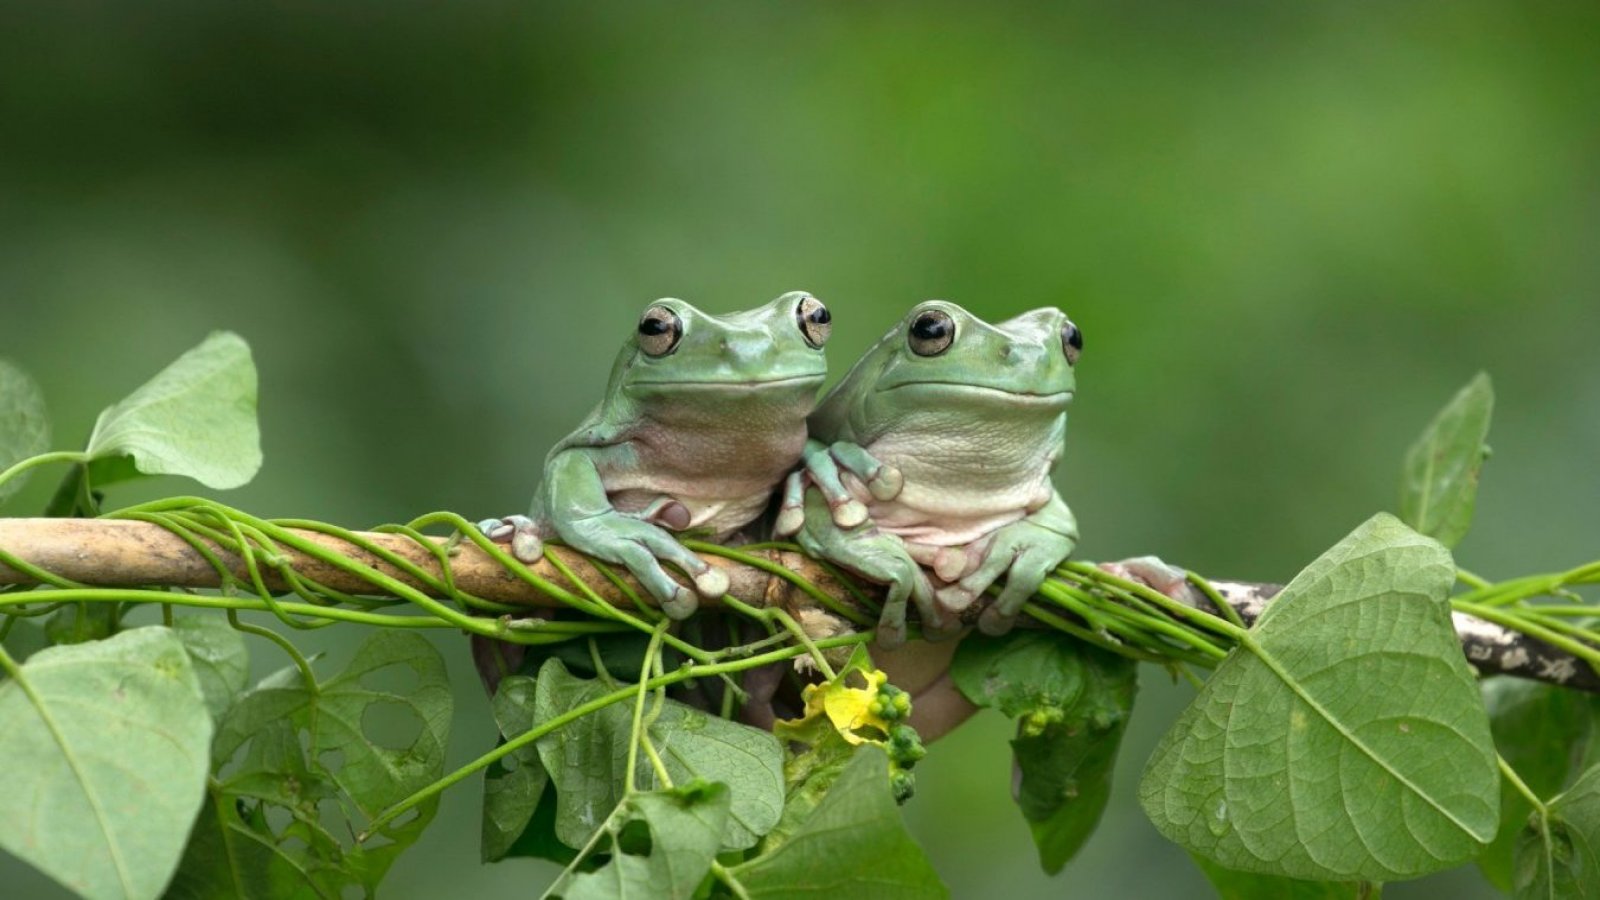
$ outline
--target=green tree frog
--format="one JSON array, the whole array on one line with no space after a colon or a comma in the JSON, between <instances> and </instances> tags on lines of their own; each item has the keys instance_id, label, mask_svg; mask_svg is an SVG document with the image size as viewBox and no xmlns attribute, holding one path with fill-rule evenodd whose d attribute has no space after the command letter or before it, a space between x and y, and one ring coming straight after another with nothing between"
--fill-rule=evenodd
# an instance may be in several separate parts
<instances>
[{"instance_id":1,"label":"green tree frog","mask_svg":"<svg viewBox=\"0 0 1600 900\"><path fill-rule=\"evenodd\" d=\"M685 618L698 608L698 596L719 597L728 589L727 577L680 544L677 535L694 535L722 542L762 516L777 485L798 463L807 439L806 421L826 372L823 348L830 334L830 312L818 299L805 292L788 292L760 308L721 316L704 313L680 299L661 299L648 307L614 363L605 397L578 428L551 449L529 514L480 521L479 528L493 540L509 542L515 556L530 563L543 553L543 541L555 538L588 555L626 567L671 618ZM693 579L693 592L671 579L662 563L673 565Z\"/></svg>"},{"instance_id":2,"label":"green tree frog","mask_svg":"<svg viewBox=\"0 0 1600 900\"><path fill-rule=\"evenodd\" d=\"M918 306L870 349L812 414L804 470L787 480L775 531L795 534L806 551L890 587L879 628L879 642L892 647L905 639L907 598L915 603L925 632L935 637L960 627L960 613L1002 576L1006 581L995 602L979 616L979 627L990 634L1007 631L1024 602L1075 547L1078 533L1074 516L1053 486L1050 474L1062 450L1067 407L1075 392L1075 366L1084 343L1080 331L1061 310L1043 307L992 326L952 303L931 300Z\"/></svg>"}]
</instances>

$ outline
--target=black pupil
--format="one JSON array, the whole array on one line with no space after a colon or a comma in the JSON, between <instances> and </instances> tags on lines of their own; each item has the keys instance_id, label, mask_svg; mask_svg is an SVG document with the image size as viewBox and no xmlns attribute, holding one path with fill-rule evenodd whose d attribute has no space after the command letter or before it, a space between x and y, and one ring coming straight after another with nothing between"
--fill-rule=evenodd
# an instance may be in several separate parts
<instances>
[{"instance_id":1,"label":"black pupil","mask_svg":"<svg viewBox=\"0 0 1600 900\"><path fill-rule=\"evenodd\" d=\"M1074 326L1069 326L1067 342L1072 348L1081 350L1083 346L1083 340L1081 331Z\"/></svg>"},{"instance_id":2,"label":"black pupil","mask_svg":"<svg viewBox=\"0 0 1600 900\"><path fill-rule=\"evenodd\" d=\"M823 325L828 324L831 320L831 315L826 307L822 306L817 306L808 313L807 317L810 322L819 325Z\"/></svg>"},{"instance_id":3,"label":"black pupil","mask_svg":"<svg viewBox=\"0 0 1600 900\"><path fill-rule=\"evenodd\" d=\"M950 321L942 316L928 315L919 318L912 326L912 334L920 340L929 341L941 339L949 334Z\"/></svg>"},{"instance_id":4,"label":"black pupil","mask_svg":"<svg viewBox=\"0 0 1600 900\"><path fill-rule=\"evenodd\" d=\"M656 336L667 333L670 329L670 325L665 319L652 317L641 320L639 327L639 333L646 336Z\"/></svg>"}]
</instances>

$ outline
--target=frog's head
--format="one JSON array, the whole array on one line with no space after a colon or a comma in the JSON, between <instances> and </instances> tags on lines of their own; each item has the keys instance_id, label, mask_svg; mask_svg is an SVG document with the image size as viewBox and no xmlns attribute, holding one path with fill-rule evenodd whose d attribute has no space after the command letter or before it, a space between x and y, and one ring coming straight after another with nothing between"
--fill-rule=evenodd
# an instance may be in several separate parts
<instances>
[{"instance_id":1,"label":"frog's head","mask_svg":"<svg viewBox=\"0 0 1600 900\"><path fill-rule=\"evenodd\" d=\"M957 305L943 301L929 301L916 306L879 346L881 368L874 381L875 392L900 402L922 405L975 405L983 407L1022 407L1053 411L1062 410L1075 394L1075 366L1083 345L1082 334L1063 312L1054 308L1039 308L997 324L988 324Z\"/></svg>"},{"instance_id":2,"label":"frog's head","mask_svg":"<svg viewBox=\"0 0 1600 900\"><path fill-rule=\"evenodd\" d=\"M812 396L827 372L823 348L829 336L831 317L826 307L809 293L789 292L759 308L723 315L708 314L679 299L667 298L656 301L643 312L631 341L618 359L612 382L633 400L676 399L708 392L720 397L781 392Z\"/></svg>"}]
</instances>

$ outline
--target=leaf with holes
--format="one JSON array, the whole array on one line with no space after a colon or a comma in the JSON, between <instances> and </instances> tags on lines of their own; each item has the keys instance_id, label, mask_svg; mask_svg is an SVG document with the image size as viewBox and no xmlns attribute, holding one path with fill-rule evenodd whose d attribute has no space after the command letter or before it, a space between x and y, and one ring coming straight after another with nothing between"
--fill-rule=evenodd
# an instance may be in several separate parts
<instances>
[{"instance_id":1,"label":"leaf with holes","mask_svg":"<svg viewBox=\"0 0 1600 900\"><path fill-rule=\"evenodd\" d=\"M370 841L356 846L346 840L383 809L442 776L452 703L442 658L427 640L409 632L377 631L362 644L344 670L310 689L294 667L278 672L238 698L220 724L213 749L212 811L198 824L177 883L188 897L225 896L240 883L252 884L251 896L281 896L276 886L288 883L303 891L336 896L349 886L369 890L380 881L399 852L416 840L437 808L436 800L420 805L415 816L385 825Z\"/></svg>"},{"instance_id":2,"label":"leaf with holes","mask_svg":"<svg viewBox=\"0 0 1600 900\"><path fill-rule=\"evenodd\" d=\"M484 862L498 861L506 856L527 827L535 812L549 780L534 745L526 745L514 751L491 766L485 773L481 843L481 857ZM512 736L526 732L534 726L535 679L525 676L511 676L502 680L492 703L493 716L502 735Z\"/></svg>"},{"instance_id":3,"label":"leaf with holes","mask_svg":"<svg viewBox=\"0 0 1600 900\"><path fill-rule=\"evenodd\" d=\"M1313 880L1385 881L1418 876L1469 860L1494 836L1498 821L1499 775L1485 710L1451 624L1447 596L1456 570L1445 548L1385 514L1366 522L1295 577L1219 667L1155 750L1142 779L1139 796L1148 815L1167 838L1230 869Z\"/></svg>"},{"instance_id":4,"label":"leaf with holes","mask_svg":"<svg viewBox=\"0 0 1600 900\"><path fill-rule=\"evenodd\" d=\"M183 644L189 656L208 708L213 718L218 719L228 709L247 683L249 671L248 651L240 632L230 626L226 620L217 616L186 616L177 618L173 626L174 632Z\"/></svg>"},{"instance_id":5,"label":"leaf with holes","mask_svg":"<svg viewBox=\"0 0 1600 900\"><path fill-rule=\"evenodd\" d=\"M212 725L184 647L169 629L152 627L130 630L104 641L40 650L0 686L0 760L0 846L86 898L147 898L157 896L171 877L183 851L184 840L203 800Z\"/></svg>"},{"instance_id":6,"label":"leaf with holes","mask_svg":"<svg viewBox=\"0 0 1600 900\"><path fill-rule=\"evenodd\" d=\"M25 459L45 453L49 448L49 426L43 395L38 386L25 372L5 359L0 359L0 472ZM25 484L27 477L25 473L0 484L0 505Z\"/></svg>"},{"instance_id":7,"label":"leaf with holes","mask_svg":"<svg viewBox=\"0 0 1600 900\"><path fill-rule=\"evenodd\" d=\"M1515 865L1515 896L1520 900L1600 900L1600 799L1600 765L1590 769L1568 790L1548 803L1548 831L1543 830L1536 819L1527 823L1517 847Z\"/></svg>"},{"instance_id":8,"label":"leaf with holes","mask_svg":"<svg viewBox=\"0 0 1600 900\"><path fill-rule=\"evenodd\" d=\"M925 900L949 895L924 853L910 837L890 790L887 755L875 745L862 745L819 805L794 835L772 852L730 868L749 898L826 898L860 895L864 881L869 879L874 900Z\"/></svg>"},{"instance_id":9,"label":"leaf with holes","mask_svg":"<svg viewBox=\"0 0 1600 900\"><path fill-rule=\"evenodd\" d=\"M631 897L682 900L695 896L718 851L732 802L727 785L695 781L678 788L627 795L601 826L596 853L609 854L609 859L593 872L577 872L575 864L549 889L547 896L564 900L606 900Z\"/></svg>"},{"instance_id":10,"label":"leaf with holes","mask_svg":"<svg viewBox=\"0 0 1600 900\"><path fill-rule=\"evenodd\" d=\"M1593 695L1502 675L1484 680L1482 686L1497 750L1528 787L1539 797L1546 798L1556 795L1591 764L1600 748L1600 699ZM1507 780L1502 781L1500 828L1495 840L1476 861L1488 881L1508 893L1514 885L1514 853L1532 808L1527 799Z\"/></svg>"},{"instance_id":11,"label":"leaf with holes","mask_svg":"<svg viewBox=\"0 0 1600 900\"><path fill-rule=\"evenodd\" d=\"M257 416L257 375L246 341L231 332L214 332L124 399L101 412L87 445L92 483L98 487L139 473L184 475L215 489L238 488L253 478L262 463ZM124 457L131 457L133 467L128 466Z\"/></svg>"},{"instance_id":12,"label":"leaf with holes","mask_svg":"<svg viewBox=\"0 0 1600 900\"><path fill-rule=\"evenodd\" d=\"M1481 467L1488 455L1487 438L1493 406L1493 390L1488 375L1479 372L1437 415L1408 451L1404 461L1400 506L1401 519L1422 533L1434 537L1449 548L1457 544L1470 528Z\"/></svg>"},{"instance_id":13,"label":"leaf with holes","mask_svg":"<svg viewBox=\"0 0 1600 900\"><path fill-rule=\"evenodd\" d=\"M747 849L776 824L782 811L784 790L782 748L773 734L716 717L678 702L667 699L647 730L674 784L696 779L727 784L733 795L723 843L727 849ZM580 718L537 741L540 758L558 794L556 833L568 846L580 847L622 798L628 748L632 738L632 704L615 703ZM550 659L540 669L535 694L535 721L545 722L612 691L604 683L572 677L559 659ZM636 774L640 788L655 786L655 772L641 753Z\"/></svg>"}]
</instances>

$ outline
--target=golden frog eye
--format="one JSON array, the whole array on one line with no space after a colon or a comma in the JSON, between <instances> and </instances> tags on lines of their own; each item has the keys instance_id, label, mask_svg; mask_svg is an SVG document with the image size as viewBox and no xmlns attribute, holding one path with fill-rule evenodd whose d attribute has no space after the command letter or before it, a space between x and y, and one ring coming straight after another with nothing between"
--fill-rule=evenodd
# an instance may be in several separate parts
<instances>
[{"instance_id":1,"label":"golden frog eye","mask_svg":"<svg viewBox=\"0 0 1600 900\"><path fill-rule=\"evenodd\" d=\"M908 330L908 343L913 352L924 357L936 356L946 351L952 344L956 330L954 320L943 310L932 309L924 312L915 319Z\"/></svg>"},{"instance_id":2,"label":"golden frog eye","mask_svg":"<svg viewBox=\"0 0 1600 900\"><path fill-rule=\"evenodd\" d=\"M653 357L665 356L675 350L682 336L683 328L681 320L670 308L658 305L650 307L643 315L638 326L638 342L641 350L646 354Z\"/></svg>"},{"instance_id":3,"label":"golden frog eye","mask_svg":"<svg viewBox=\"0 0 1600 900\"><path fill-rule=\"evenodd\" d=\"M800 300L796 310L797 323L806 341L813 348L822 348L831 334L831 314L825 305L814 297L807 295Z\"/></svg>"},{"instance_id":4,"label":"golden frog eye","mask_svg":"<svg viewBox=\"0 0 1600 900\"><path fill-rule=\"evenodd\" d=\"M1069 321L1062 327L1061 336L1064 353L1069 365L1074 366L1080 357L1083 346L1083 338L1082 333L1078 327Z\"/></svg>"}]
</instances>

